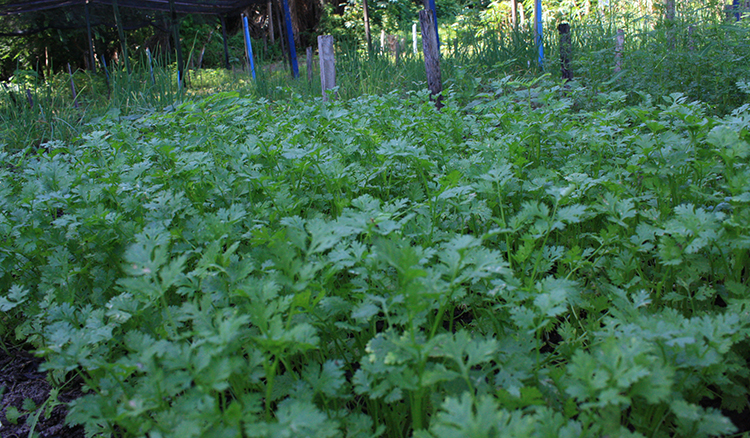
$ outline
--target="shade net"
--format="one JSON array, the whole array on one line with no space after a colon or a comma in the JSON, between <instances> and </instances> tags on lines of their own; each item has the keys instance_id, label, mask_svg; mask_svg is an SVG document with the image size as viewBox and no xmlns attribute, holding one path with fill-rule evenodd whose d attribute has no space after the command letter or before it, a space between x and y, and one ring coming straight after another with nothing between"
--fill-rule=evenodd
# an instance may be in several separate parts
<instances>
[{"instance_id":1,"label":"shade net","mask_svg":"<svg viewBox=\"0 0 750 438\"><path fill-rule=\"evenodd\" d=\"M111 0L43 0L14 1L0 0L0 36L26 36L51 29L68 30L87 27L87 16L91 27L102 26L115 27L115 3ZM166 0L117 0L116 4L119 10L123 29L132 30L147 26L163 27L165 15L170 13L170 2ZM175 0L172 7L177 14L199 14L226 15L236 13L252 5L266 2L266 0L205 0L201 1L183 0Z\"/></svg>"}]
</instances>

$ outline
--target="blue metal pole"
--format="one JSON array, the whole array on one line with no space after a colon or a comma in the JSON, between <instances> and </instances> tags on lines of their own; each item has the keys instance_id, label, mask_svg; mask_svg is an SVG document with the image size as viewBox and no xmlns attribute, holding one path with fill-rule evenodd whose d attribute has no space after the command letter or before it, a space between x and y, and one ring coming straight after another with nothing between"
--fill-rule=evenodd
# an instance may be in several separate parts
<instances>
[{"instance_id":1,"label":"blue metal pole","mask_svg":"<svg viewBox=\"0 0 750 438\"><path fill-rule=\"evenodd\" d=\"M542 0L536 0L535 11L536 37L536 42L538 49L538 63L541 68L544 68L544 58L543 35L542 6Z\"/></svg>"},{"instance_id":2,"label":"blue metal pole","mask_svg":"<svg viewBox=\"0 0 750 438\"><path fill-rule=\"evenodd\" d=\"M105 80L107 87L108 93L108 97L111 95L110 78L104 54L102 54L101 57L104 73L105 71Z\"/></svg>"},{"instance_id":3,"label":"blue metal pole","mask_svg":"<svg viewBox=\"0 0 750 438\"><path fill-rule=\"evenodd\" d=\"M244 29L245 42L246 46L246 51L249 62L250 67L253 80L256 80L256 74L254 64L253 54L250 36L249 33L249 28L247 15L243 14L242 17Z\"/></svg>"},{"instance_id":4,"label":"blue metal pole","mask_svg":"<svg viewBox=\"0 0 750 438\"><path fill-rule=\"evenodd\" d=\"M293 27L292 29L291 15L288 0L282 0L287 30L287 37L289 44L290 60L292 67L292 71L294 79L299 78L299 70L295 45Z\"/></svg>"},{"instance_id":5,"label":"blue metal pole","mask_svg":"<svg viewBox=\"0 0 750 438\"><path fill-rule=\"evenodd\" d=\"M429 6L432 11L433 15L433 19L435 30L435 35L436 35L438 51L439 51L440 46L440 42L438 28L438 24L436 12L436 5L435 0L429 0Z\"/></svg>"},{"instance_id":6,"label":"blue metal pole","mask_svg":"<svg viewBox=\"0 0 750 438\"><path fill-rule=\"evenodd\" d=\"M107 81L109 81L109 75L105 57L103 54L101 56L103 67Z\"/></svg>"}]
</instances>

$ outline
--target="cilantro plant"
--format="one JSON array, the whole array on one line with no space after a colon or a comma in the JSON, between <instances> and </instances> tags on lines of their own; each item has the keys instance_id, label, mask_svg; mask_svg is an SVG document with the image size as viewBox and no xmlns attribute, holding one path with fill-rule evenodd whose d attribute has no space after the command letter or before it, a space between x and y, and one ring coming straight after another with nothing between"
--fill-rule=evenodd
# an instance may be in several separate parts
<instances>
[{"instance_id":1,"label":"cilantro plant","mask_svg":"<svg viewBox=\"0 0 750 438\"><path fill-rule=\"evenodd\" d=\"M702 105L675 94L625 105L620 92L599 95L600 109L581 111L573 106L580 89L555 87L543 79L526 85L503 79L465 108L449 97L438 112L425 93L381 95L340 101L252 100L228 91L137 119L106 115L74 143L52 142L34 155L3 152L1 173L0 334L4 342L25 342L35 348L54 377L79 376L84 396L70 403L69 422L84 425L88 436L147 437L446 437L721 436L737 430L726 415L748 410L748 291L750 267L750 136L747 107L723 118L708 116Z\"/></svg>"}]
</instances>

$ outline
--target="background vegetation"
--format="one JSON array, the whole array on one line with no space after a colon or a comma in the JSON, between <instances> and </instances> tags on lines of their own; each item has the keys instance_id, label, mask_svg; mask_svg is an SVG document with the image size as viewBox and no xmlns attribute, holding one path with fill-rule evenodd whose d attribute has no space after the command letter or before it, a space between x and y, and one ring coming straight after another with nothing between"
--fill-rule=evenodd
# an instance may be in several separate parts
<instances>
[{"instance_id":1,"label":"background vegetation","mask_svg":"<svg viewBox=\"0 0 750 438\"><path fill-rule=\"evenodd\" d=\"M405 92L424 88L422 55L412 53L411 29L418 4L407 1L383 1L370 4L374 51L368 53L364 37L361 3L319 4L319 18L313 27L298 32L302 79L291 81L277 25L272 44L264 6L248 11L254 24L252 34L259 80L248 80L244 43L236 18L228 21L231 71L225 71L221 26L216 18L188 16L182 20L181 33L188 69L187 90L178 90L169 34L149 26L127 34L134 72L127 76L117 56L118 44L112 29L97 27L98 73L94 75L80 68L84 52L70 52L84 46L82 31L50 31L23 38L5 38L3 65L9 79L0 91L0 119L3 141L15 148L36 148L46 140L73 138L86 130L87 120L113 110L129 116L168 106L192 94L205 94L224 89L242 89L245 93L274 100L294 94L319 96L320 90L317 79L308 82L303 50L318 32L336 34L338 96L345 98L397 90ZM506 76L532 78L544 73L560 79L558 22L570 22L572 38L572 70L575 81L585 85L591 95L577 103L582 106L592 103L600 91L622 90L625 99L640 99L640 95L659 95L677 92L706 103L716 114L724 114L747 101L748 59L748 20L727 20L722 1L677 1L674 19L666 20L663 2L644 1L614 1L608 2L545 1L544 45L547 57L544 65L538 65L531 21L531 2L520 2L517 26L511 24L510 2L438 2L443 55L442 66L445 86L469 103L477 92L489 92L492 83ZM395 34L401 43L398 59L381 45L380 33ZM616 34L620 29L625 33L619 72L615 68ZM72 61L76 96L74 101L66 64ZM155 72L152 80L145 48L153 49Z\"/></svg>"}]
</instances>

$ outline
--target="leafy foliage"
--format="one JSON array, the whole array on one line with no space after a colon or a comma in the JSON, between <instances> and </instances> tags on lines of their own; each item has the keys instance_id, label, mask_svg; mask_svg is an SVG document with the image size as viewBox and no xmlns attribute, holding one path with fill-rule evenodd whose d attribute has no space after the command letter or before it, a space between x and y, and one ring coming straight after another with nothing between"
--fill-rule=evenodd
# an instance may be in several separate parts
<instances>
[{"instance_id":1,"label":"leafy foliage","mask_svg":"<svg viewBox=\"0 0 750 438\"><path fill-rule=\"evenodd\" d=\"M575 111L573 103L582 90L526 84L522 88L504 81L465 107L449 96L437 112L425 93L391 94L333 102L290 100L271 102L222 93L138 118L103 117L78 141L49 143L35 155L3 152L1 173L0 336L33 344L54 376L75 373L85 381L85 396L71 403L69 421L84 425L88 436L352 436L483 437L506 436L719 436L735 429L720 411L747 409L748 383L747 359L750 209L747 108L722 118L707 116L702 105L677 95L625 105L617 92L600 96L607 110Z\"/></svg>"}]
</instances>

